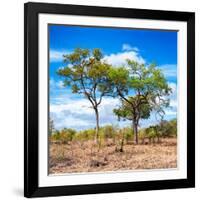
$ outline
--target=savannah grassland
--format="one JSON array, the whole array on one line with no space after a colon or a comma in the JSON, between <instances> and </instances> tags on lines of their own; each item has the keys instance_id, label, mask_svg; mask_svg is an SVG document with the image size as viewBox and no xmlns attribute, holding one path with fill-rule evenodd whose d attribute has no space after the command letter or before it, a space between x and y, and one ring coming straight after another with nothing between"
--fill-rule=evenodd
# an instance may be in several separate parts
<instances>
[{"instance_id":1,"label":"savannah grassland","mask_svg":"<svg viewBox=\"0 0 200 200\"><path fill-rule=\"evenodd\" d=\"M63 82L63 86L81 98L85 98L93 110L96 123L95 128L81 131L65 128L61 130L55 130L54 123L54 119L50 117L49 136L49 170L50 174L85 172L95 172L124 170L177 168L177 142L176 138L177 132L177 120L173 119L169 121L164 120L166 112L165 111L170 105L170 96L173 92L162 70L154 63L147 64L138 62L127 58L125 64L121 66L116 66L105 61L102 50L98 48L92 49L86 49L76 48L71 54L63 55L64 59L63 61L67 66L58 69L57 74ZM115 98L119 98L119 104L112 108L113 114L118 120L127 120L131 122L131 127L127 127L121 128L110 125L101 126L100 121L101 116L100 107L104 97ZM156 119L158 124L152 124L147 127L140 127L141 120L148 120L153 112L160 120ZM67 67L69 63L72 67ZM108 121L107 124L112 123Z\"/></svg>"},{"instance_id":2,"label":"savannah grassland","mask_svg":"<svg viewBox=\"0 0 200 200\"><path fill-rule=\"evenodd\" d=\"M117 138L109 138L103 139L97 144L91 139L78 140L75 138L70 141L58 140L51 138L50 146L49 151L49 170L50 174L74 173L81 172L94 172L130 170L155 169L177 168L177 140L176 136L164 137L156 138L158 137L153 137L149 138L145 137L139 139L139 144L133 144L132 138L124 137L117 136Z\"/></svg>"}]
</instances>

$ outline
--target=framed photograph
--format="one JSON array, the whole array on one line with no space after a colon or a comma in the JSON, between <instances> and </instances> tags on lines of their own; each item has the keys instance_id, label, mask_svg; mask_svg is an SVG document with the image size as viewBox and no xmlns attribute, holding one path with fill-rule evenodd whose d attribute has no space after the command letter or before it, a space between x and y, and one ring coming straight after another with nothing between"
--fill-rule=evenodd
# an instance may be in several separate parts
<instances>
[{"instance_id":1,"label":"framed photograph","mask_svg":"<svg viewBox=\"0 0 200 200\"><path fill-rule=\"evenodd\" d=\"M117 8L37 3L26 3L24 9L25 14L24 37L24 64L25 68L24 105L24 145L24 197L34 197L119 192L166 189L195 187L195 13L185 12Z\"/></svg>"}]
</instances>

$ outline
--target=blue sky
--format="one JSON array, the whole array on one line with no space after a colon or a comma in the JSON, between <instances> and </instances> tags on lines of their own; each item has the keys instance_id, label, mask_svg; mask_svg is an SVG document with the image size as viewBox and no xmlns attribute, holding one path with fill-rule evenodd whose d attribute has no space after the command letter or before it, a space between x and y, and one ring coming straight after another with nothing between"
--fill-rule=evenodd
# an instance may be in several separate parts
<instances>
[{"instance_id":1,"label":"blue sky","mask_svg":"<svg viewBox=\"0 0 200 200\"><path fill-rule=\"evenodd\" d=\"M165 119L169 120L176 117L177 105L177 40L177 32L168 31L150 30L128 29L93 27L65 26L63 25L49 25L49 74L50 98L49 102L50 108L50 116L54 121L55 129L60 129L65 127L80 130L95 127L94 111L90 107L90 103L82 96L76 94L72 94L70 88L63 87L62 78L57 75L56 72L59 68L68 65L63 63L62 55L70 53L77 47L90 49L99 48L104 52L104 60L113 65L118 66L125 64L125 59L128 58L133 59L141 63L147 64L153 62L155 62L160 69L162 69L165 76L173 92L170 96L171 103L170 107L166 111ZM112 110L115 106L119 104L119 100L116 98L105 97L100 107L100 121L101 125L111 124L120 126L124 126L130 124L130 122L118 122L116 117L113 115ZM142 127L151 124L157 123L153 113L150 119L141 121L140 126Z\"/></svg>"}]
</instances>

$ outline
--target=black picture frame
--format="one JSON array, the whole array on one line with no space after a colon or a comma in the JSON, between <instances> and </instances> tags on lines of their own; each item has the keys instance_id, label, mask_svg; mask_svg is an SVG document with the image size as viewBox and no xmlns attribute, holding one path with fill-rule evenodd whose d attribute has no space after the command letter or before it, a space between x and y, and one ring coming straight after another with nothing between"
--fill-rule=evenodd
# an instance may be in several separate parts
<instances>
[{"instance_id":1,"label":"black picture frame","mask_svg":"<svg viewBox=\"0 0 200 200\"><path fill-rule=\"evenodd\" d=\"M24 197L31 197L57 196L62 195L74 195L100 193L121 192L133 191L154 190L180 188L186 188L195 187L195 105L195 13L191 12L184 12L168 11L120 8L96 7L92 6L70 5L39 3L33 3L29 2L24 5ZM39 171L38 166L39 161L38 160L38 133L38 115L39 111L38 102L38 38L38 16L40 13L61 14L66 15L64 14L87 16L116 17L125 18L152 19L161 20L180 21L187 22L187 85L189 86L187 90L187 179L163 180L136 182L124 182L114 183L96 184L80 185L66 186L44 187L39 187L38 180L38 175Z\"/></svg>"}]
</instances>

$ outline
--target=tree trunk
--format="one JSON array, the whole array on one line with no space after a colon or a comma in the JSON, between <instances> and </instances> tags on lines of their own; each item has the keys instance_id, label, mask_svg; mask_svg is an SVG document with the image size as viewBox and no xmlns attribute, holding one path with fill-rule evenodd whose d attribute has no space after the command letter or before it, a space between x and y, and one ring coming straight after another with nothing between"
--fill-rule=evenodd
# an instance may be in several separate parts
<instances>
[{"instance_id":1,"label":"tree trunk","mask_svg":"<svg viewBox=\"0 0 200 200\"><path fill-rule=\"evenodd\" d=\"M125 150L123 149L124 145L125 133L123 129L122 133L122 137L120 149L120 152L123 152Z\"/></svg>"},{"instance_id":2,"label":"tree trunk","mask_svg":"<svg viewBox=\"0 0 200 200\"><path fill-rule=\"evenodd\" d=\"M94 108L95 112L96 122L96 126L95 139L94 137L95 143L98 143L99 131L99 113L97 108Z\"/></svg>"},{"instance_id":3,"label":"tree trunk","mask_svg":"<svg viewBox=\"0 0 200 200\"><path fill-rule=\"evenodd\" d=\"M134 139L136 144L138 144L138 123L133 120L133 126L134 134L135 138Z\"/></svg>"}]
</instances>

